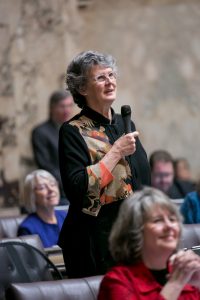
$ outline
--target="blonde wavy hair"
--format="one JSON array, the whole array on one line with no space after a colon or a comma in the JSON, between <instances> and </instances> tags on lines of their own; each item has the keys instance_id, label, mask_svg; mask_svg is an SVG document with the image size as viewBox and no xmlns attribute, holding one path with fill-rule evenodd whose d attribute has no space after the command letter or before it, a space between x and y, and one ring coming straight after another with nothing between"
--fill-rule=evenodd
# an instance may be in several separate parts
<instances>
[{"instance_id":1,"label":"blonde wavy hair","mask_svg":"<svg viewBox=\"0 0 200 300\"><path fill-rule=\"evenodd\" d=\"M115 261L119 263L131 264L141 259L141 253L143 245L143 227L148 218L155 206L167 209L171 213L176 216L180 226L180 230L182 230L182 217L178 209L166 195L162 192L154 188L146 187L142 190L134 193L134 195L124 201L121 206L119 212L118 216L112 228L109 239L109 247L112 255Z\"/></svg>"}]
</instances>

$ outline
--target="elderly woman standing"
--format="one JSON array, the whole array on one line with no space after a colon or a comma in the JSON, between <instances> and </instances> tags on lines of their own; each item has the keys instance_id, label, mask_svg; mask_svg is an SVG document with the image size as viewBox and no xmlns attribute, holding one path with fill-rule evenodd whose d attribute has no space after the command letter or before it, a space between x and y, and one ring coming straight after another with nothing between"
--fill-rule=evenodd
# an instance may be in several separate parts
<instances>
[{"instance_id":1,"label":"elderly woman standing","mask_svg":"<svg viewBox=\"0 0 200 300\"><path fill-rule=\"evenodd\" d=\"M59 244L62 249L67 271L69 277L81 277L104 273L113 262L108 251L108 237L112 225L117 215L119 207L123 201L142 185L150 185L150 171L146 154L140 142L133 121L131 124L132 132L124 135L124 127L121 115L117 115L111 107L116 98L117 82L117 73L115 61L112 56L92 51L86 51L76 56L68 66L66 80L68 88L73 96L75 103L83 110L70 121L64 123L60 130L59 147L59 155L61 176L66 195L70 202L70 208L59 237Z\"/></svg>"},{"instance_id":2,"label":"elderly woman standing","mask_svg":"<svg viewBox=\"0 0 200 300\"><path fill-rule=\"evenodd\" d=\"M42 169L38 169L27 175L25 179L24 188L24 201L25 207L29 214L26 218L20 225L18 231L19 236L23 235L38 234L45 248L46 247L50 247L57 244L58 239L61 228L67 213L61 210L56 211L54 207L58 205L60 198L60 194L59 190L58 183L54 176L48 172Z\"/></svg>"},{"instance_id":3,"label":"elderly woman standing","mask_svg":"<svg viewBox=\"0 0 200 300\"><path fill-rule=\"evenodd\" d=\"M113 267L105 276L101 284L98 300L119 300L123 299L130 300L164 300L174 300L178 299L183 300L189 300L200 299L200 257L195 254L190 250L176 252L179 243L181 232L181 217L178 210L166 195L159 191L152 188L145 188L141 191L136 193L122 204L116 221L113 226L109 239L111 252L117 266Z\"/></svg>"}]
</instances>

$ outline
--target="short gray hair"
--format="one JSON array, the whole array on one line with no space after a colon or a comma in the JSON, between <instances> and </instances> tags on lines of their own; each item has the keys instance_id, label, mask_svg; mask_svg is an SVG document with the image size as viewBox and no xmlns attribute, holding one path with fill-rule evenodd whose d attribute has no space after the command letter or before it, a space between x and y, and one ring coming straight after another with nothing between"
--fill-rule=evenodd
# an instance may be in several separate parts
<instances>
[{"instance_id":1,"label":"short gray hair","mask_svg":"<svg viewBox=\"0 0 200 300\"><path fill-rule=\"evenodd\" d=\"M84 96L80 94L80 90L84 87L87 81L88 72L91 68L92 66L97 65L98 65L110 68L115 72L117 72L116 62L115 60L111 55L107 54L100 53L96 51L89 50L89 51L82 52L75 57L69 65L67 69L66 78L66 82L68 90L70 91L73 97L76 104L81 108L83 108L86 103L86 100Z\"/></svg>"},{"instance_id":2,"label":"short gray hair","mask_svg":"<svg viewBox=\"0 0 200 300\"><path fill-rule=\"evenodd\" d=\"M154 188L146 187L142 190L134 193L134 195L127 199L123 202L120 208L118 216L112 228L109 239L109 245L111 253L115 261L120 263L131 264L141 259L141 253L143 245L143 227L148 218L151 213L153 208L157 205L168 210L168 211L176 216L180 226L180 229L182 229L182 218L180 214L178 209L166 195L162 192Z\"/></svg>"},{"instance_id":3,"label":"short gray hair","mask_svg":"<svg viewBox=\"0 0 200 300\"><path fill-rule=\"evenodd\" d=\"M24 183L24 196L23 194L24 202L23 200L25 209L29 213L31 213L36 211L35 198L35 189L34 191L36 179L41 177L47 179L57 182L56 178L50 173L48 171L40 169L37 169L26 176Z\"/></svg>"}]
</instances>

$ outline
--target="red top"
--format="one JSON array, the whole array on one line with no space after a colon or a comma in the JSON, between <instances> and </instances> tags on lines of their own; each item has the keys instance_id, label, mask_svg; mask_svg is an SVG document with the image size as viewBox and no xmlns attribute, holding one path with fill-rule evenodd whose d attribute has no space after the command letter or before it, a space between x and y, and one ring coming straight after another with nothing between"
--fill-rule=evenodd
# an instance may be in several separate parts
<instances>
[{"instance_id":1,"label":"red top","mask_svg":"<svg viewBox=\"0 0 200 300\"><path fill-rule=\"evenodd\" d=\"M160 292L163 287L157 282L152 274L146 267L143 263L139 263L133 266L123 266L121 265L113 267L104 277L101 284L99 293L98 300L161 300L166 299L160 295ZM196 288L189 285L186 285L178 299L181 300L195 300L200 299L200 291Z\"/></svg>"}]
</instances>

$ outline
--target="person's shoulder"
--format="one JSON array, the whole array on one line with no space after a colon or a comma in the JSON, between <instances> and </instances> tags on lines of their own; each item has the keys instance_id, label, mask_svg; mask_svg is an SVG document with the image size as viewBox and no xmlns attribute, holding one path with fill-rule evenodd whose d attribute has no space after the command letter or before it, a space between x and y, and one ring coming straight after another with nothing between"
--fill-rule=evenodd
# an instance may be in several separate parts
<instances>
[{"instance_id":1,"label":"person's shoulder","mask_svg":"<svg viewBox=\"0 0 200 300\"><path fill-rule=\"evenodd\" d=\"M133 274L133 270L134 266L125 265L123 264L119 264L114 266L108 271L106 275L108 276L106 277L113 277L118 278L116 277L120 278L124 277L129 278L131 273L131 278Z\"/></svg>"},{"instance_id":2,"label":"person's shoulder","mask_svg":"<svg viewBox=\"0 0 200 300\"><path fill-rule=\"evenodd\" d=\"M26 218L25 218L23 222L27 220L31 220L38 219L38 215L34 212L29 214L28 214Z\"/></svg>"},{"instance_id":3,"label":"person's shoulder","mask_svg":"<svg viewBox=\"0 0 200 300\"><path fill-rule=\"evenodd\" d=\"M24 219L20 225L20 227L26 227L33 224L33 223L37 222L39 218L36 213L32 213L30 214Z\"/></svg>"},{"instance_id":4,"label":"person's shoulder","mask_svg":"<svg viewBox=\"0 0 200 300\"><path fill-rule=\"evenodd\" d=\"M198 203L200 199L197 192L195 191L191 191L193 192L188 192L190 193L186 194L185 199L187 201L198 201Z\"/></svg>"},{"instance_id":5,"label":"person's shoulder","mask_svg":"<svg viewBox=\"0 0 200 300\"><path fill-rule=\"evenodd\" d=\"M72 122L79 119L81 115L81 112L79 112L79 113L75 115L70 119L69 120L64 122L61 127L66 126L71 124L71 122Z\"/></svg>"},{"instance_id":6,"label":"person's shoulder","mask_svg":"<svg viewBox=\"0 0 200 300\"><path fill-rule=\"evenodd\" d=\"M104 275L103 282L103 283L107 281L107 280L111 281L113 280L122 282L121 281L127 280L126 279L126 274L128 270L129 269L125 266L121 265L117 265L113 267Z\"/></svg>"},{"instance_id":7,"label":"person's shoulder","mask_svg":"<svg viewBox=\"0 0 200 300\"><path fill-rule=\"evenodd\" d=\"M81 121L81 117L83 116L82 111L81 112L75 115L74 117L67 121L62 124L60 128L60 133L61 135L64 131L64 133L68 133L79 132L79 129Z\"/></svg>"},{"instance_id":8,"label":"person's shoulder","mask_svg":"<svg viewBox=\"0 0 200 300\"><path fill-rule=\"evenodd\" d=\"M168 196L173 199L178 199L183 198L189 193L195 190L195 186L190 182L186 181L183 181L175 179L173 183L168 192Z\"/></svg>"},{"instance_id":9,"label":"person's shoulder","mask_svg":"<svg viewBox=\"0 0 200 300\"><path fill-rule=\"evenodd\" d=\"M126 286L128 288L133 289L133 287L138 287L136 286L142 285L144 278L148 277L148 273L145 268L141 264L127 265L120 264L113 267L108 271L104 277L102 282L106 284L107 282L112 283L121 285L121 284Z\"/></svg>"},{"instance_id":10,"label":"person's shoulder","mask_svg":"<svg viewBox=\"0 0 200 300\"><path fill-rule=\"evenodd\" d=\"M49 130L50 127L52 127L52 122L49 118L49 120L47 120L39 124L33 128L32 132L33 136L35 134L41 133L47 130Z\"/></svg>"},{"instance_id":11,"label":"person's shoulder","mask_svg":"<svg viewBox=\"0 0 200 300\"><path fill-rule=\"evenodd\" d=\"M67 215L67 211L63 210L55 210L55 213L57 217L65 218Z\"/></svg>"},{"instance_id":12,"label":"person's shoulder","mask_svg":"<svg viewBox=\"0 0 200 300\"><path fill-rule=\"evenodd\" d=\"M182 187L182 188L186 193L193 192L195 189L195 185L192 181L180 180L175 179L174 182L175 185L178 186Z\"/></svg>"}]
</instances>

